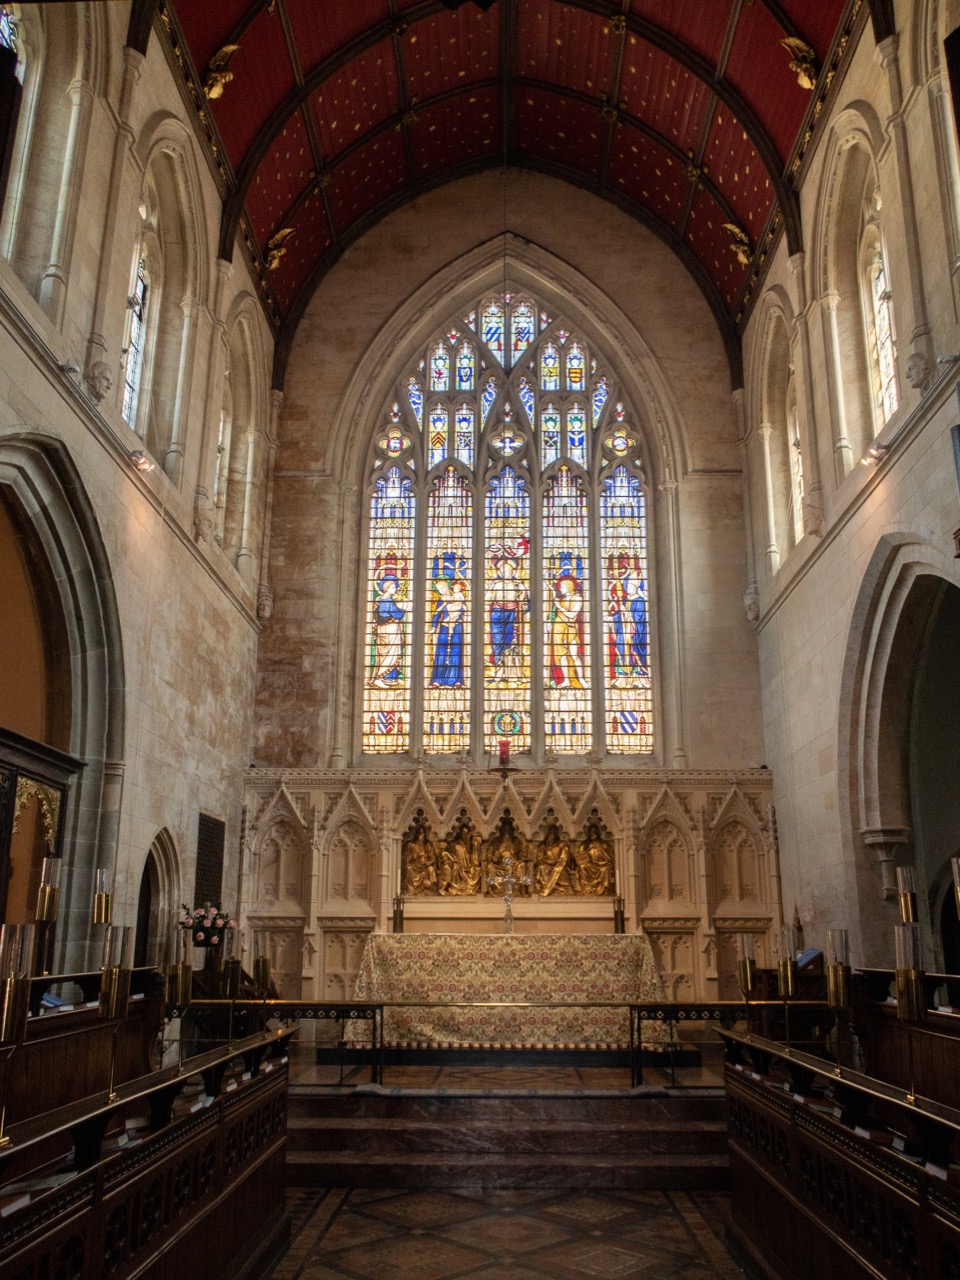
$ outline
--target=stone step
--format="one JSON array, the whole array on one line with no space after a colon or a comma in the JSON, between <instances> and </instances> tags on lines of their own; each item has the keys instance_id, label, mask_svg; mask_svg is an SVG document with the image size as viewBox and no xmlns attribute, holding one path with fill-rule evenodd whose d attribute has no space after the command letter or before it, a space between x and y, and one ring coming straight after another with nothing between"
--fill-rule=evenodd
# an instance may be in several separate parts
<instances>
[{"instance_id":1,"label":"stone step","mask_svg":"<svg viewBox=\"0 0 960 1280\"><path fill-rule=\"evenodd\" d=\"M672 1122L607 1123L584 1121L555 1123L490 1120L454 1123L406 1118L349 1119L321 1117L291 1117L288 1122L288 1152L355 1152L389 1154L443 1152L467 1154L475 1152L570 1154L589 1152L625 1156L637 1154L723 1154L726 1150L726 1124L718 1121L702 1121L692 1125Z\"/></svg>"},{"instance_id":2,"label":"stone step","mask_svg":"<svg viewBox=\"0 0 960 1280\"><path fill-rule=\"evenodd\" d=\"M523 1124L576 1122L693 1124L725 1121L727 1113L723 1092L681 1096L643 1093L549 1094L404 1092L296 1089L289 1095L290 1118L323 1118L432 1120L453 1124L487 1120L499 1123L514 1122Z\"/></svg>"},{"instance_id":3,"label":"stone step","mask_svg":"<svg viewBox=\"0 0 960 1280\"><path fill-rule=\"evenodd\" d=\"M448 1153L419 1153L403 1157L346 1152L335 1155L318 1152L290 1152L287 1164L287 1182L292 1186L535 1188L649 1190L722 1190L728 1188L729 1172L727 1158L719 1154L643 1155L622 1156L613 1154L533 1155L463 1152L458 1158Z\"/></svg>"}]
</instances>

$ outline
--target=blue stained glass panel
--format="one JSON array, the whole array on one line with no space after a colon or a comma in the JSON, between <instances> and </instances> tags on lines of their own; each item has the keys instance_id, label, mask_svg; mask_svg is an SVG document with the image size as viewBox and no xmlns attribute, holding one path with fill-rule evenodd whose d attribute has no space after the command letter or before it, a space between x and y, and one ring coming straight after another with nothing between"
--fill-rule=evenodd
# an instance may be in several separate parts
<instances>
[{"instance_id":1,"label":"blue stained glass panel","mask_svg":"<svg viewBox=\"0 0 960 1280\"><path fill-rule=\"evenodd\" d=\"M576 404L567 412L567 431L568 453L572 461L585 468L587 464L586 439L586 417L583 408Z\"/></svg>"},{"instance_id":2,"label":"blue stained glass panel","mask_svg":"<svg viewBox=\"0 0 960 1280\"><path fill-rule=\"evenodd\" d=\"M534 311L528 303L520 302L514 307L511 318L511 363L514 365L534 339L536 332L536 320Z\"/></svg>"},{"instance_id":3,"label":"blue stained glass panel","mask_svg":"<svg viewBox=\"0 0 960 1280\"><path fill-rule=\"evenodd\" d=\"M495 377L491 376L484 385L481 394L481 427L485 426L489 414L497 395L497 385Z\"/></svg>"},{"instance_id":4,"label":"blue stained glass panel","mask_svg":"<svg viewBox=\"0 0 960 1280\"><path fill-rule=\"evenodd\" d=\"M419 427L422 431L423 423L423 392L421 387L415 377L410 377L408 384L408 397Z\"/></svg>"},{"instance_id":5,"label":"blue stained glass panel","mask_svg":"<svg viewBox=\"0 0 960 1280\"><path fill-rule=\"evenodd\" d=\"M592 398L593 424L594 429L598 424L609 393L605 377L601 377L597 382L594 389Z\"/></svg>"},{"instance_id":6,"label":"blue stained glass panel","mask_svg":"<svg viewBox=\"0 0 960 1280\"><path fill-rule=\"evenodd\" d=\"M535 420L535 393L533 388L528 382L526 378L521 377L519 384L519 396L531 425Z\"/></svg>"},{"instance_id":7,"label":"blue stained glass panel","mask_svg":"<svg viewBox=\"0 0 960 1280\"><path fill-rule=\"evenodd\" d=\"M429 496L427 512L427 572L423 740L424 750L430 753L450 753L468 749L470 730L471 579L472 545L472 500L469 485L451 466L435 480Z\"/></svg>"},{"instance_id":8,"label":"blue stained glass panel","mask_svg":"<svg viewBox=\"0 0 960 1280\"><path fill-rule=\"evenodd\" d=\"M456 371L457 391L473 391L475 375L475 357L473 347L467 343L462 343L457 354Z\"/></svg>"},{"instance_id":9,"label":"blue stained glass panel","mask_svg":"<svg viewBox=\"0 0 960 1280\"><path fill-rule=\"evenodd\" d=\"M504 315L502 305L498 302L490 302L484 307L481 318L481 337L488 348L500 364L503 364L504 346Z\"/></svg>"}]
</instances>

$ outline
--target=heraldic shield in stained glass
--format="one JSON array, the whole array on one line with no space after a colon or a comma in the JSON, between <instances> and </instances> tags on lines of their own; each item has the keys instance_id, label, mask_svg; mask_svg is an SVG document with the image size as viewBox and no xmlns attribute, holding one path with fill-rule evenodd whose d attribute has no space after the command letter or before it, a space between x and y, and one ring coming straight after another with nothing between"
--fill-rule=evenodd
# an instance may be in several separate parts
<instances>
[{"instance_id":1,"label":"heraldic shield in stained glass","mask_svg":"<svg viewBox=\"0 0 960 1280\"><path fill-rule=\"evenodd\" d=\"M499 742L508 738L512 755L653 754L655 747L652 632L642 439L615 374L584 338L528 294L483 295L429 338L400 373L381 426L373 437L364 636L362 751L386 755L410 752L496 758Z\"/></svg>"}]
</instances>

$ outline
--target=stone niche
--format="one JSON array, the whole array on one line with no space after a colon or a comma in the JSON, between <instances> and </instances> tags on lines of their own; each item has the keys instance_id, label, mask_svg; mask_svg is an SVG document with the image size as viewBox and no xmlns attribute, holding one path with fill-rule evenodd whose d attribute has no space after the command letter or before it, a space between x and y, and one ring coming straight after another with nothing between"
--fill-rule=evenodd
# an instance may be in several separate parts
<instances>
[{"instance_id":1,"label":"stone niche","mask_svg":"<svg viewBox=\"0 0 960 1280\"><path fill-rule=\"evenodd\" d=\"M300 989L304 998L350 999L367 935L391 930L395 901L402 897L405 932L499 933L503 928L505 855L513 858L515 931L533 933L609 933L614 929L614 901L623 898L627 932L641 929L649 936L668 996L680 1000L736 996L736 932L754 933L760 962L769 961L771 931L782 919L771 774L766 769L735 772L529 769L503 779L487 770L433 768L429 770L250 770L247 780L248 843L255 896L246 907L245 923L266 922L286 948L284 964L289 966L293 945L285 935L300 920Z\"/></svg>"}]
</instances>

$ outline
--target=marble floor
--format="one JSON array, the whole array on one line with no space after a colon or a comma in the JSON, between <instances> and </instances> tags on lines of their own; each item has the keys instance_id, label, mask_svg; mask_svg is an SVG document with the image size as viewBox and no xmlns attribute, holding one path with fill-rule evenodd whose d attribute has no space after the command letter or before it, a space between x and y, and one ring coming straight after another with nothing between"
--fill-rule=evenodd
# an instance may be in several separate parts
<instances>
[{"instance_id":1,"label":"marble floor","mask_svg":"<svg viewBox=\"0 0 960 1280\"><path fill-rule=\"evenodd\" d=\"M730 1197L719 1193L508 1190L416 1190L331 1188L314 1190L290 1189L287 1194L294 1235L286 1255L271 1274L271 1280L635 1280L741 1280L745 1275L726 1248L723 1232Z\"/></svg>"}]
</instances>

